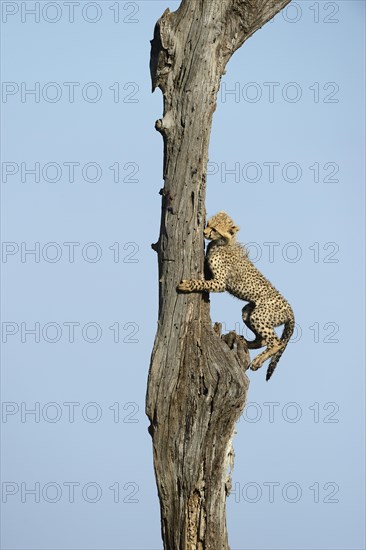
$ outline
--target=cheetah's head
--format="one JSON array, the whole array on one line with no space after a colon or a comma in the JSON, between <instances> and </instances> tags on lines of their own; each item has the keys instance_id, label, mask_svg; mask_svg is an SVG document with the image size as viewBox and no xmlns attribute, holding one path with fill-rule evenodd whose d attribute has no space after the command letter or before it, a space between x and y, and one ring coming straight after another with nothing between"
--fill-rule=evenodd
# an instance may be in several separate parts
<instances>
[{"instance_id":1,"label":"cheetah's head","mask_svg":"<svg viewBox=\"0 0 366 550\"><path fill-rule=\"evenodd\" d=\"M222 211L212 217L208 220L206 228L204 230L204 235L206 239L213 240L224 239L227 241L235 240L235 235L239 230L240 228L234 224L233 220L223 211Z\"/></svg>"}]
</instances>

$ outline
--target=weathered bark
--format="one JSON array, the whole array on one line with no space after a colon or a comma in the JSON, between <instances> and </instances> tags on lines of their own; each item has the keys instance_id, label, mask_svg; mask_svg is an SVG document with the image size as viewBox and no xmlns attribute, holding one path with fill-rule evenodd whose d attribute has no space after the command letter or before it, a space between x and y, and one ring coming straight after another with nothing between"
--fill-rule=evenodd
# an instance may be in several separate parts
<instances>
[{"instance_id":1,"label":"weathered bark","mask_svg":"<svg viewBox=\"0 0 366 550\"><path fill-rule=\"evenodd\" d=\"M149 430L153 440L154 464L161 510L162 536L165 550L228 549L225 509L226 495L230 488L230 472L233 457L232 440L236 421L244 408L248 383L245 371L250 359L241 339L232 333L221 339L211 325L208 294L178 294L175 288L181 279L196 278L203 275L206 171L211 124L221 77L232 54L257 30L291 0L183 0L178 10L172 14L167 9L156 24L151 54L151 69L153 88L160 87L164 96L164 117L155 124L164 139L164 182L160 236L153 248L158 252L159 272L159 313L158 328L151 359L146 402L146 411L151 423Z\"/></svg>"}]
</instances>

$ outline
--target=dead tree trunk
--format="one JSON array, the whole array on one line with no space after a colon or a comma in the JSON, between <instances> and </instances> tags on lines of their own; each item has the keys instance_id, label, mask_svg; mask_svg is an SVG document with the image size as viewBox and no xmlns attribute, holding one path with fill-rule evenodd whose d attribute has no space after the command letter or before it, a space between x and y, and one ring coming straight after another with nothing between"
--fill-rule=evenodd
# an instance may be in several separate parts
<instances>
[{"instance_id":1,"label":"dead tree trunk","mask_svg":"<svg viewBox=\"0 0 366 550\"><path fill-rule=\"evenodd\" d=\"M151 69L153 88L160 87L164 97L164 116L155 123L164 140L164 181L160 235L158 242L152 247L158 252L159 272L159 313L158 328L151 359L146 402L146 411L151 423L149 430L153 441L154 465L160 503L162 535L165 550L228 550L225 506L231 478L230 472L233 457L232 440L235 424L244 407L248 383L245 372L249 359L242 340L232 333L222 340L211 325L208 295L192 294L183 296L175 291L180 280L202 276L204 267L203 231L205 220L206 171L211 124L221 77L232 54L257 30L291 0L183 0L176 12L165 11L155 26L151 55Z\"/></svg>"}]
</instances>

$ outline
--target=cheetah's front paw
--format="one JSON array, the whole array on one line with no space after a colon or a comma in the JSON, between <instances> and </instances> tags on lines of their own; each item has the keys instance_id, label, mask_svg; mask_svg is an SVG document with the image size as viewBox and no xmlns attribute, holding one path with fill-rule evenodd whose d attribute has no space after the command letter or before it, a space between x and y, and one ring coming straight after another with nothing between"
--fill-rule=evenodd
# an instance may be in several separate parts
<instances>
[{"instance_id":1,"label":"cheetah's front paw","mask_svg":"<svg viewBox=\"0 0 366 550\"><path fill-rule=\"evenodd\" d=\"M193 288L193 281L189 280L182 280L178 286L177 285L177 290L183 292L192 292Z\"/></svg>"}]
</instances>

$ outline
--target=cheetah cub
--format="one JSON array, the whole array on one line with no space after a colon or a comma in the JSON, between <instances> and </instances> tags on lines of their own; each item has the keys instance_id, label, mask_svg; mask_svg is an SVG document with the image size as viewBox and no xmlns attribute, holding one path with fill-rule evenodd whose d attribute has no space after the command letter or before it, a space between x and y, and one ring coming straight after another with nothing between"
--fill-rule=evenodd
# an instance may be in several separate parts
<instances>
[{"instance_id":1,"label":"cheetah cub","mask_svg":"<svg viewBox=\"0 0 366 550\"><path fill-rule=\"evenodd\" d=\"M236 242L236 233L240 230L228 215L223 211L210 218L204 231L205 238L211 241L207 249L206 259L213 278L209 280L183 280L176 289L183 292L222 292L226 291L240 299L249 302L242 310L242 318L247 327L254 333L255 337L254 341L247 341L248 349L256 349L266 346L266 350L260 353L249 365L252 370L258 370L267 359L271 358L265 379L269 380L292 335L294 328L294 316L291 307L271 283L265 278L248 258L248 254L243 245ZM280 339L275 332L274 328L284 324L284 329Z\"/></svg>"}]
</instances>

